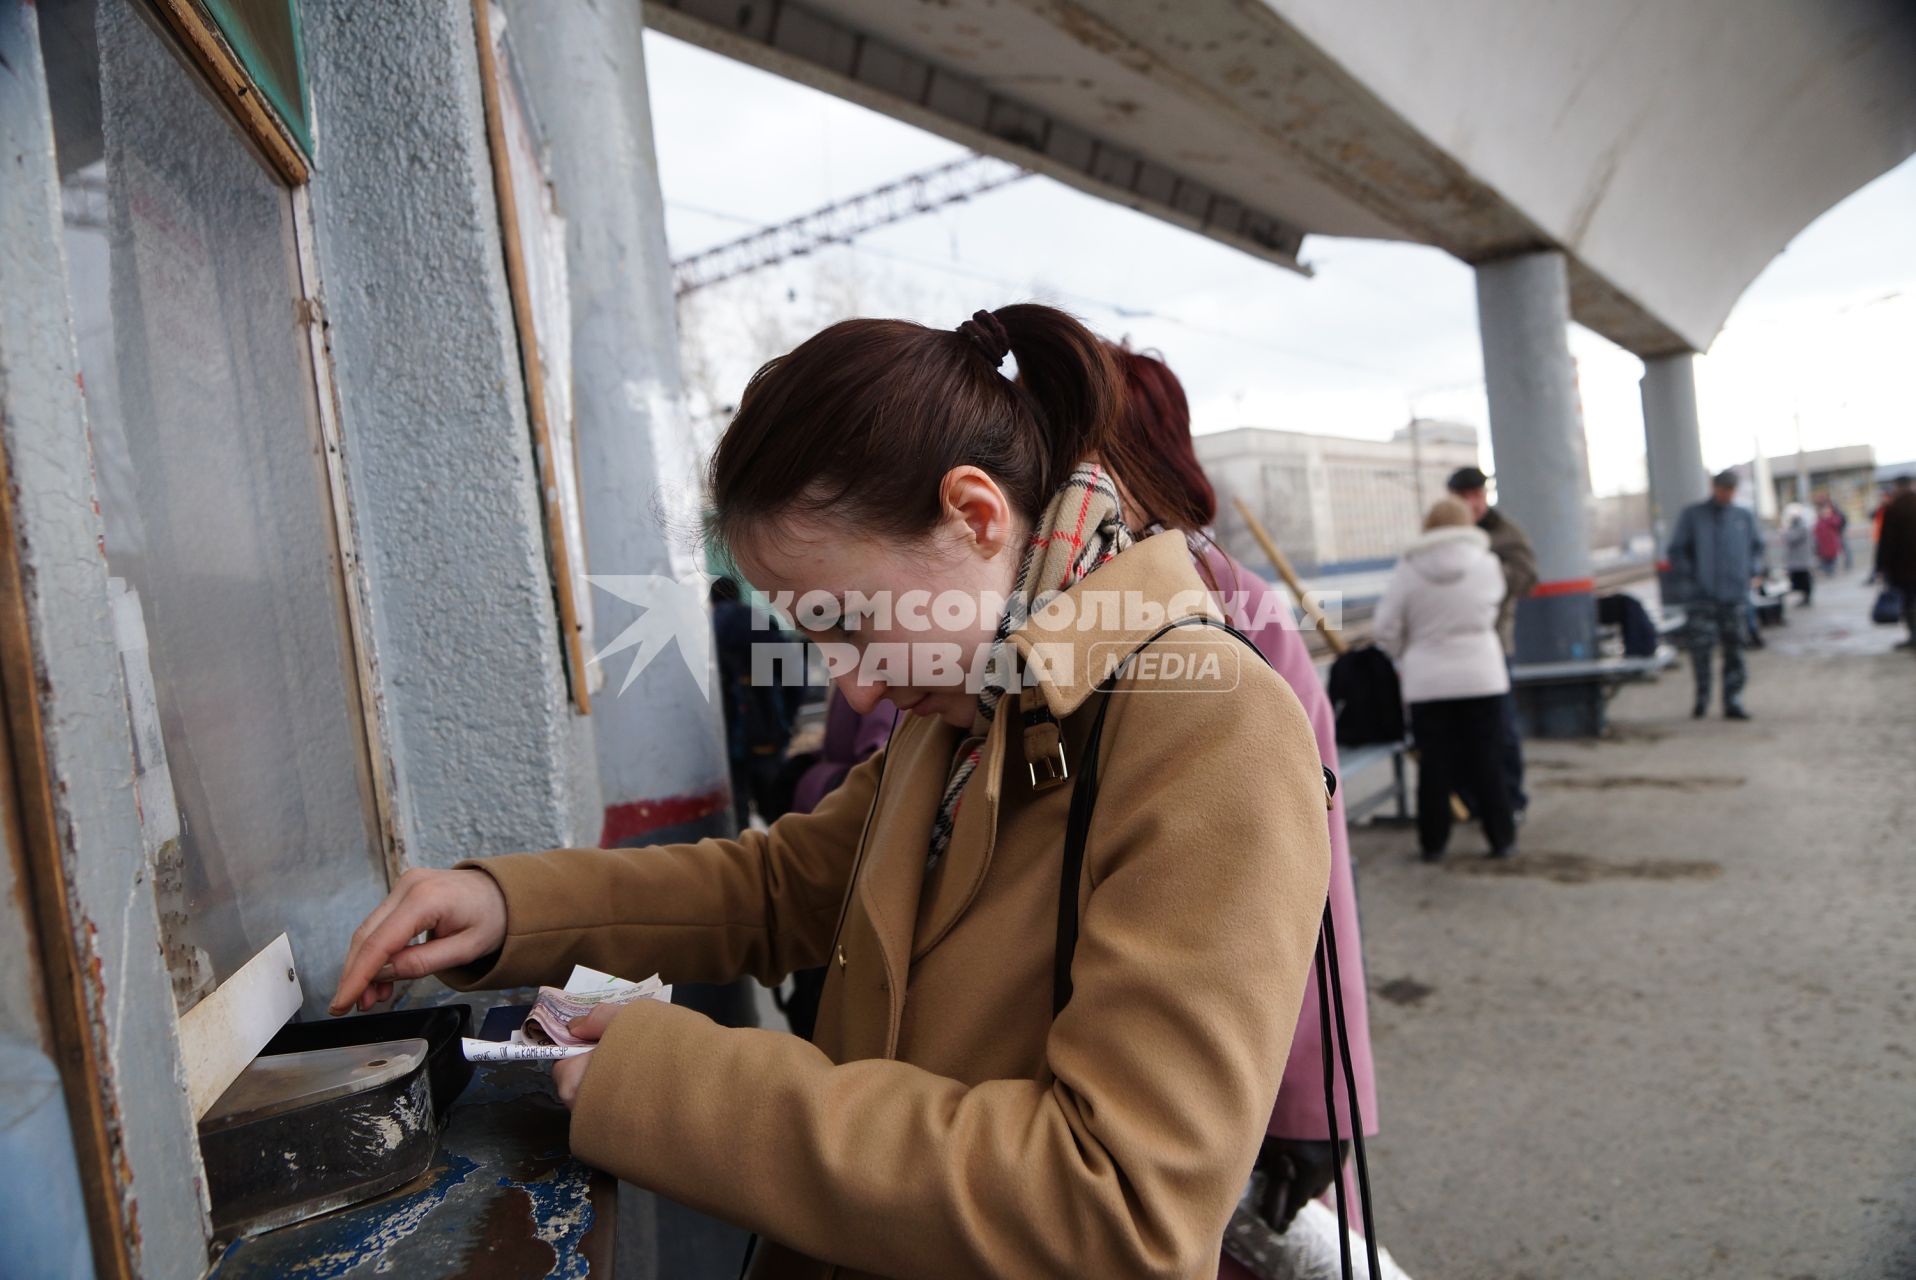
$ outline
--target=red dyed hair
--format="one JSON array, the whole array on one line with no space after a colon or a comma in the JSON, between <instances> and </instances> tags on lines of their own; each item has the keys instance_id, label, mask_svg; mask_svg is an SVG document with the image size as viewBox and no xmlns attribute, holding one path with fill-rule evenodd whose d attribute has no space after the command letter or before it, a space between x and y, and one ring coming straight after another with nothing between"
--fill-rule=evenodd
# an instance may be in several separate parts
<instances>
[{"instance_id":1,"label":"red dyed hair","mask_svg":"<svg viewBox=\"0 0 1916 1280\"><path fill-rule=\"evenodd\" d=\"M1113 345L1110 352L1122 375L1127 390L1117 429L1105 449L1112 467L1134 505L1137 525L1153 522L1196 534L1215 521L1217 506L1216 492L1201 467L1191 439L1189 402L1179 381L1160 356Z\"/></svg>"}]
</instances>

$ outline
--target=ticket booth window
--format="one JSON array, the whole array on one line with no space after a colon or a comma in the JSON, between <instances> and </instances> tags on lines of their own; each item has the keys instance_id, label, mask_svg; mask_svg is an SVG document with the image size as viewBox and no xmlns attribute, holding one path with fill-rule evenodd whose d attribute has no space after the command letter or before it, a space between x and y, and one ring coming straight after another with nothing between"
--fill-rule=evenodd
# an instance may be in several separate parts
<instances>
[{"instance_id":1,"label":"ticket booth window","mask_svg":"<svg viewBox=\"0 0 1916 1280\"><path fill-rule=\"evenodd\" d=\"M114 611L138 750L142 820L150 842L175 997L185 1009L282 931L290 933L314 1008L351 928L383 895L387 875L342 565L331 473L323 438L296 198L144 8L130 0L51 0L41 11L63 197L70 285Z\"/></svg>"}]
</instances>

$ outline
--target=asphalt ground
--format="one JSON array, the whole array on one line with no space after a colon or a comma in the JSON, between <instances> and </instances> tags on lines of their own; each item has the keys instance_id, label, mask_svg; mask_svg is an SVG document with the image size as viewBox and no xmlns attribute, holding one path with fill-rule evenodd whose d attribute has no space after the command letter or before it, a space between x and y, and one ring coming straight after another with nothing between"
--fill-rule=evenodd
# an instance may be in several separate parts
<instances>
[{"instance_id":1,"label":"asphalt ground","mask_svg":"<svg viewBox=\"0 0 1916 1280\"><path fill-rule=\"evenodd\" d=\"M1688 664L1616 697L1606 740L1529 743L1531 807L1517 860L1491 864L1475 827L1456 831L1446 863L1420 864L1413 830L1375 826L1354 832L1383 1130L1371 1147L1380 1237L1416 1280L1476 1277L1916 1277L1916 654L1892 649L1902 630L1870 626L1861 573L1817 581L1817 598L1750 655L1749 723L1692 719Z\"/></svg>"}]
</instances>

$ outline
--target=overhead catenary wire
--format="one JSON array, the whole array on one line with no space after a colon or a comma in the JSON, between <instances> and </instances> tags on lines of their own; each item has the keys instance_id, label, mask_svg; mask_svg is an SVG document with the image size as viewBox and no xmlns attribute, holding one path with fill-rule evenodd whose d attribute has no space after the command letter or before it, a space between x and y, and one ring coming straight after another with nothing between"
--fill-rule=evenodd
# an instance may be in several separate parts
<instances>
[{"instance_id":1,"label":"overhead catenary wire","mask_svg":"<svg viewBox=\"0 0 1916 1280\"><path fill-rule=\"evenodd\" d=\"M980 154L971 154L903 177L841 200L833 201L791 219L760 228L747 235L697 252L673 262L675 291L679 296L835 244L844 244L873 229L908 219L1030 177L1031 172L1007 161Z\"/></svg>"},{"instance_id":2,"label":"overhead catenary wire","mask_svg":"<svg viewBox=\"0 0 1916 1280\"><path fill-rule=\"evenodd\" d=\"M1213 339L1231 342L1266 355L1278 354L1324 366L1340 367L1372 377L1397 379L1399 370L1203 324L1155 307L1123 303L1054 285L1045 290L1059 299L1101 310L1123 320L1155 320ZM1032 282L1011 280L963 262L952 263L923 258L854 241L838 241L834 247L858 254L989 284L1017 295L1033 290ZM764 227L764 222L739 214L679 200L667 200L669 206L742 225Z\"/></svg>"}]
</instances>

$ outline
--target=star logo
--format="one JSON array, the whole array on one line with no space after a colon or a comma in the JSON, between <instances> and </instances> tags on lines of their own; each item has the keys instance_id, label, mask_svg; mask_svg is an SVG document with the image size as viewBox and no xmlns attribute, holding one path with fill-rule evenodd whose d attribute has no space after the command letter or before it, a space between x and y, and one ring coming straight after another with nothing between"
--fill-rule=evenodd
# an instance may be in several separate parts
<instances>
[{"instance_id":1,"label":"star logo","mask_svg":"<svg viewBox=\"0 0 1916 1280\"><path fill-rule=\"evenodd\" d=\"M587 660L594 665L627 649L637 649L617 692L623 694L647 666L675 640L683 662L708 701L712 636L705 603L713 576L696 571L677 579L659 575L586 575L590 584L642 610L642 614Z\"/></svg>"}]
</instances>

